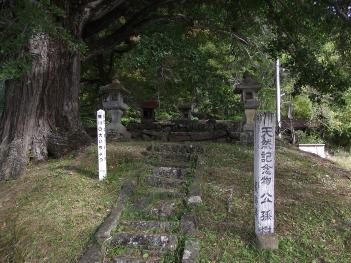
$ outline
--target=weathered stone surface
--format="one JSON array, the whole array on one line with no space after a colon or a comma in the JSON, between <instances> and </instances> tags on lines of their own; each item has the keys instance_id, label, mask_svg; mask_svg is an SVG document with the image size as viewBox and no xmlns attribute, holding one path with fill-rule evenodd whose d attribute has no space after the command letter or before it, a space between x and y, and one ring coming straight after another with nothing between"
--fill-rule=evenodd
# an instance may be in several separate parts
<instances>
[{"instance_id":1,"label":"weathered stone surface","mask_svg":"<svg viewBox=\"0 0 351 263\"><path fill-rule=\"evenodd\" d=\"M182 216L180 225L180 229L181 233L186 235L190 235L190 236L195 234L196 232L196 226L195 217L191 214L186 214Z\"/></svg>"},{"instance_id":2,"label":"weathered stone surface","mask_svg":"<svg viewBox=\"0 0 351 263\"><path fill-rule=\"evenodd\" d=\"M240 132L231 132L230 131L229 136L231 139L240 140Z\"/></svg>"},{"instance_id":3,"label":"weathered stone surface","mask_svg":"<svg viewBox=\"0 0 351 263\"><path fill-rule=\"evenodd\" d=\"M115 263L156 263L161 262L161 258L156 258L146 259L134 257L122 256L118 256L120 257L113 257L115 258L111 261L108 262Z\"/></svg>"},{"instance_id":4,"label":"weathered stone surface","mask_svg":"<svg viewBox=\"0 0 351 263\"><path fill-rule=\"evenodd\" d=\"M128 109L128 105L124 103L124 95L128 93L128 92L123 86L120 82L117 77L114 77L111 84L106 85L100 88L104 98L102 103L104 108L110 112L111 118L111 122L107 128L108 137L111 139L130 139L131 135L126 128L121 122L122 117L124 112Z\"/></svg>"},{"instance_id":5,"label":"weathered stone surface","mask_svg":"<svg viewBox=\"0 0 351 263\"><path fill-rule=\"evenodd\" d=\"M185 181L174 178L170 178L163 176L148 176L144 178L143 179L143 183L146 185L157 187L170 188L174 188L181 187L182 183Z\"/></svg>"},{"instance_id":6,"label":"weathered stone surface","mask_svg":"<svg viewBox=\"0 0 351 263\"><path fill-rule=\"evenodd\" d=\"M194 180L196 181L193 181L189 188L189 192L187 201L189 205L194 205L201 204L202 202L202 200L201 195L202 195L201 191L201 187L200 183L198 179Z\"/></svg>"},{"instance_id":7,"label":"weathered stone surface","mask_svg":"<svg viewBox=\"0 0 351 263\"><path fill-rule=\"evenodd\" d=\"M195 205L200 204L202 203L202 199L201 196L190 196L187 201L189 205Z\"/></svg>"},{"instance_id":8,"label":"weathered stone surface","mask_svg":"<svg viewBox=\"0 0 351 263\"><path fill-rule=\"evenodd\" d=\"M172 231L175 227L176 229L177 225L175 222L169 221L124 221L119 224L122 226L126 226L124 227L135 229L144 231L149 230L156 230L162 232L167 232Z\"/></svg>"},{"instance_id":9,"label":"weathered stone surface","mask_svg":"<svg viewBox=\"0 0 351 263\"><path fill-rule=\"evenodd\" d=\"M174 178L183 179L186 177L187 173L187 169L171 167L158 167L154 169L153 173L155 176L162 177L170 177Z\"/></svg>"},{"instance_id":10,"label":"weathered stone surface","mask_svg":"<svg viewBox=\"0 0 351 263\"><path fill-rule=\"evenodd\" d=\"M102 244L102 242L106 239L110 237L112 229L116 227L118 223L120 217L125 205L125 200L128 193L132 193L136 185L136 181L129 181L122 185L120 195L117 204L114 208L112 208L110 215L106 218L104 222L99 228L95 235L95 237L98 243Z\"/></svg>"},{"instance_id":11,"label":"weathered stone surface","mask_svg":"<svg viewBox=\"0 0 351 263\"><path fill-rule=\"evenodd\" d=\"M86 252L78 261L78 263L100 263L101 255L102 255L100 246L98 243L94 243L91 247L88 248Z\"/></svg>"},{"instance_id":12,"label":"weathered stone surface","mask_svg":"<svg viewBox=\"0 0 351 263\"><path fill-rule=\"evenodd\" d=\"M229 138L229 133L234 132L241 132L241 122L235 121L210 120L206 121L202 120L198 121L190 120L175 120L177 121L165 122L148 122L140 124L132 123L128 125L128 130L132 131L133 137L138 138L142 137L148 139L154 139L166 141L200 141L215 140L222 137ZM239 139L237 136L232 139Z\"/></svg>"},{"instance_id":13,"label":"weathered stone surface","mask_svg":"<svg viewBox=\"0 0 351 263\"><path fill-rule=\"evenodd\" d=\"M264 112L256 113L255 118L255 125L254 154L254 194L255 216L255 231L256 235L274 234L275 222L274 200L275 198L274 194L275 174L274 176L275 168L275 123L276 121L274 113Z\"/></svg>"},{"instance_id":14,"label":"weathered stone surface","mask_svg":"<svg viewBox=\"0 0 351 263\"><path fill-rule=\"evenodd\" d=\"M241 133L240 134L240 143L246 145L252 145L254 141L254 139L252 131L245 131Z\"/></svg>"},{"instance_id":15,"label":"weathered stone surface","mask_svg":"<svg viewBox=\"0 0 351 263\"><path fill-rule=\"evenodd\" d=\"M171 132L169 135L169 141L181 142L184 141L203 141L216 140L227 136L227 132L224 130L217 130L219 131L215 131L195 132Z\"/></svg>"},{"instance_id":16,"label":"weathered stone surface","mask_svg":"<svg viewBox=\"0 0 351 263\"><path fill-rule=\"evenodd\" d=\"M157 205L152 207L149 212L150 215L158 217L169 217L175 214L173 213L176 211L177 205L175 201L164 201L157 204Z\"/></svg>"},{"instance_id":17,"label":"weathered stone surface","mask_svg":"<svg viewBox=\"0 0 351 263\"><path fill-rule=\"evenodd\" d=\"M195 144L186 144L168 143L156 143L158 144L153 144L147 148L147 150L157 152L161 152L165 153L167 152L176 153L180 154L180 153L184 154L185 153L203 153L204 151L203 147L199 145Z\"/></svg>"},{"instance_id":18,"label":"weathered stone surface","mask_svg":"<svg viewBox=\"0 0 351 263\"><path fill-rule=\"evenodd\" d=\"M185 243L184 251L182 259L182 263L199 263L200 245L198 240L187 240Z\"/></svg>"},{"instance_id":19,"label":"weathered stone surface","mask_svg":"<svg viewBox=\"0 0 351 263\"><path fill-rule=\"evenodd\" d=\"M132 205L135 209L142 210L146 212L150 209L161 209L161 211L163 211L161 203L165 203L165 207L167 203L171 203L175 202L176 199L183 198L184 194L178 191L174 191L170 189L169 188L170 192L160 188L160 191L156 192L151 192L153 191L144 194L144 195L137 197L133 199Z\"/></svg>"},{"instance_id":20,"label":"weathered stone surface","mask_svg":"<svg viewBox=\"0 0 351 263\"><path fill-rule=\"evenodd\" d=\"M259 249L266 250L273 250L278 249L278 241L275 235L273 234L267 234L263 235L257 235L257 245Z\"/></svg>"},{"instance_id":21,"label":"weathered stone surface","mask_svg":"<svg viewBox=\"0 0 351 263\"><path fill-rule=\"evenodd\" d=\"M172 251L176 249L178 241L177 240L177 236L174 235L156 234L134 233L118 233L113 236L111 243L112 247L121 246L128 246L149 248L153 248L158 247Z\"/></svg>"}]
</instances>

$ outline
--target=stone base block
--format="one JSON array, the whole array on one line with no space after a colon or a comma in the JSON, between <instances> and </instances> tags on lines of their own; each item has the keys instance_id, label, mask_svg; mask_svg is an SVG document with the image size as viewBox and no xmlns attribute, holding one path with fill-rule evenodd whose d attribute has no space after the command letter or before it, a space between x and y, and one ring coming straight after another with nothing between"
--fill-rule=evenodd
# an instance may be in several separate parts
<instances>
[{"instance_id":1,"label":"stone base block","mask_svg":"<svg viewBox=\"0 0 351 263\"><path fill-rule=\"evenodd\" d=\"M253 145L254 141L253 132L247 131L243 131L245 132L240 133L240 143L246 145Z\"/></svg>"},{"instance_id":2,"label":"stone base block","mask_svg":"<svg viewBox=\"0 0 351 263\"><path fill-rule=\"evenodd\" d=\"M278 240L275 234L268 234L264 235L257 235L257 247L262 250L273 250L278 249Z\"/></svg>"},{"instance_id":3,"label":"stone base block","mask_svg":"<svg viewBox=\"0 0 351 263\"><path fill-rule=\"evenodd\" d=\"M198 240L187 240L185 243L184 251L182 259L182 263L197 263L199 262L200 248L200 244Z\"/></svg>"}]
</instances>

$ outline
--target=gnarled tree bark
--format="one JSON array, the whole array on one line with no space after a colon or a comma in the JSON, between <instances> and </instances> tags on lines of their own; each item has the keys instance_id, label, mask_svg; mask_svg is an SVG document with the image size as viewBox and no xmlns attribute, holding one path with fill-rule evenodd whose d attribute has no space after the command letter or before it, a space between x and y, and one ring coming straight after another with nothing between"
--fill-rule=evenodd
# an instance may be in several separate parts
<instances>
[{"instance_id":1,"label":"gnarled tree bark","mask_svg":"<svg viewBox=\"0 0 351 263\"><path fill-rule=\"evenodd\" d=\"M6 83L5 100L5 106L0 125L0 137L1 141L0 150L0 179L16 178L21 175L30 158L37 161L46 160L49 155L58 157L89 142L90 138L82 128L79 115L80 54L68 52L63 44L49 37L45 34L39 34L30 41L29 50L35 57L32 63L31 70L24 75L19 81L11 80Z\"/></svg>"}]
</instances>

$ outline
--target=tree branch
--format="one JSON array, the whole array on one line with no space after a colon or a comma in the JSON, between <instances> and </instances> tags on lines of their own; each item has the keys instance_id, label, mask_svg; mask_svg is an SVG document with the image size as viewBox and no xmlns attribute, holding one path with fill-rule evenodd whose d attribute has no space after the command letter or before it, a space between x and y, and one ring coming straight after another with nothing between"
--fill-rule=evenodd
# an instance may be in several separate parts
<instances>
[{"instance_id":1,"label":"tree branch","mask_svg":"<svg viewBox=\"0 0 351 263\"><path fill-rule=\"evenodd\" d=\"M163 20L171 18L169 16L148 16L160 6L167 3L175 2L177 0L157 0L137 12L122 26L109 35L103 38L96 40L89 45L91 52L87 55L86 59L101 53L109 49L113 48L116 44L121 43L124 41L128 41L131 35L142 28L145 24L159 20Z\"/></svg>"},{"instance_id":2,"label":"tree branch","mask_svg":"<svg viewBox=\"0 0 351 263\"><path fill-rule=\"evenodd\" d=\"M92 21L100 19L107 14L114 10L121 5L127 2L126 0L119 0L107 1L107 4L105 0L99 0L95 2L99 2L100 6L95 6L95 10L93 12L92 16L90 17L90 21Z\"/></svg>"},{"instance_id":3,"label":"tree branch","mask_svg":"<svg viewBox=\"0 0 351 263\"><path fill-rule=\"evenodd\" d=\"M114 9L109 12L103 17L99 19L89 22L86 24L83 30L83 38L88 38L96 34L105 29L111 24L117 20L115 19L125 14L129 11L128 10L127 4L121 4L119 7Z\"/></svg>"}]
</instances>

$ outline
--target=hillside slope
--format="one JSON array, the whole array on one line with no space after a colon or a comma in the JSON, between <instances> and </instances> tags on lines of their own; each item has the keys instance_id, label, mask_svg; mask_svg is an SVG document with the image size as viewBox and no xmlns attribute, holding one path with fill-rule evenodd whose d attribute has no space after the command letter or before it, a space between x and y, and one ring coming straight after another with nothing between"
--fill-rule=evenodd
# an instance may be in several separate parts
<instances>
[{"instance_id":1,"label":"hillside slope","mask_svg":"<svg viewBox=\"0 0 351 263\"><path fill-rule=\"evenodd\" d=\"M351 173L331 162L312 155L303 153L292 147L277 144L276 174L276 232L280 240L279 250L272 252L266 252L258 251L255 245L253 195L253 151L245 146L212 144L207 146L203 176L204 205L197 210L199 227L200 231L199 236L202 240L201 262L351 262ZM227 205L231 190L233 192L232 205L232 212L228 214Z\"/></svg>"},{"instance_id":2,"label":"hillside slope","mask_svg":"<svg viewBox=\"0 0 351 263\"><path fill-rule=\"evenodd\" d=\"M197 235L201 240L201 262L351 262L351 173L330 162L311 155L302 153L289 146L277 145L276 178L276 231L280 240L279 250L272 252L257 251L255 244L253 206L253 150L249 147L231 144L205 143L205 149L203 170L201 171L203 196L203 205L196 209L198 227L199 231ZM46 164L32 165L28 170L26 176L16 181L0 182L0 262L75 262L117 198L120 185L126 178L137 175L146 169L142 154L147 143L132 142L109 144L108 151L109 179L104 183L97 182L96 165L96 151L94 146L87 148L83 153L60 160L52 160ZM232 191L232 210L228 212L228 200Z\"/></svg>"}]
</instances>

